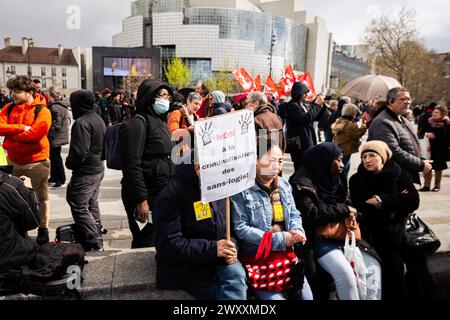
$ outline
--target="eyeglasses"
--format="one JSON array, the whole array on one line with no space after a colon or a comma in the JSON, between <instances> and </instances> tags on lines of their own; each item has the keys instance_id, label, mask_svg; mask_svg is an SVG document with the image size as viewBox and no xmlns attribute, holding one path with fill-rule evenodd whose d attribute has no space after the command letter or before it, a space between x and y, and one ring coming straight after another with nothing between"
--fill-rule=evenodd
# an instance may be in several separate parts
<instances>
[{"instance_id":1,"label":"eyeglasses","mask_svg":"<svg viewBox=\"0 0 450 320\"><path fill-rule=\"evenodd\" d=\"M167 91L163 90L165 91L160 91L157 95L158 98L166 99L170 101L171 101L172 98L168 91Z\"/></svg>"},{"instance_id":2,"label":"eyeglasses","mask_svg":"<svg viewBox=\"0 0 450 320\"><path fill-rule=\"evenodd\" d=\"M411 98L398 98L395 100L399 100L403 102L411 102L412 101Z\"/></svg>"}]
</instances>

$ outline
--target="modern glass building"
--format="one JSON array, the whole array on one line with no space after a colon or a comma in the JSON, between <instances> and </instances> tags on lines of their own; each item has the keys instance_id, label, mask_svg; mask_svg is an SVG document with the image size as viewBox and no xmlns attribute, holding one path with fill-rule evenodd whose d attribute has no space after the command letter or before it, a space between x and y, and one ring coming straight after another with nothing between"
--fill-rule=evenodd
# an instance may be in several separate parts
<instances>
[{"instance_id":1,"label":"modern glass building","mask_svg":"<svg viewBox=\"0 0 450 320\"><path fill-rule=\"evenodd\" d=\"M113 36L113 47L147 47L158 46L162 47L163 60L175 54L187 61L193 72L193 81L205 79L214 71L232 71L239 67L244 67L253 77L260 73L263 78L270 74L277 80L281 76L285 66L292 64L295 71L302 72L308 71L312 74L318 91L327 88L331 65L332 35L327 31L323 19L310 15L307 11L296 10L299 0L138 0L131 3L131 16L123 20L123 32Z\"/></svg>"},{"instance_id":2,"label":"modern glass building","mask_svg":"<svg viewBox=\"0 0 450 320\"><path fill-rule=\"evenodd\" d=\"M330 88L333 93L349 82L359 77L371 74L371 68L369 64L367 54L363 46L352 46L348 45L342 46L335 44L332 57L331 75Z\"/></svg>"}]
</instances>

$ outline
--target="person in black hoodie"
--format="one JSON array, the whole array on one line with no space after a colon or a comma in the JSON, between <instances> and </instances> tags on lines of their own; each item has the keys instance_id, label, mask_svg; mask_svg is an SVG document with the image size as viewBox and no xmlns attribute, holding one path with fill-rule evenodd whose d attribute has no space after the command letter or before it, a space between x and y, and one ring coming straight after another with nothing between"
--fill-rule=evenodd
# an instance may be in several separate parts
<instances>
[{"instance_id":1,"label":"person in black hoodie","mask_svg":"<svg viewBox=\"0 0 450 320\"><path fill-rule=\"evenodd\" d=\"M103 156L106 127L102 119L95 111L95 99L94 94L86 90L81 90L73 93L70 97L70 101L75 122L72 128L69 154L66 160L66 168L73 170L72 177L67 189L67 200L71 208L73 218L81 235L81 243L86 251L101 251L103 249L101 216L97 199L100 191L100 186L104 176L105 165L102 160Z\"/></svg>"},{"instance_id":2,"label":"person in black hoodie","mask_svg":"<svg viewBox=\"0 0 450 320\"><path fill-rule=\"evenodd\" d=\"M184 290L191 294L194 298L202 300L246 300L246 274L241 264L237 259L237 245L235 239L226 240L226 204L224 199L203 205L201 199L198 165L194 165L184 160L184 164L177 166L177 175L159 195L155 202L153 214L155 229L156 248L157 252L156 257L157 268L156 273L157 285L160 289L175 290Z\"/></svg>"},{"instance_id":3,"label":"person in black hoodie","mask_svg":"<svg viewBox=\"0 0 450 320\"><path fill-rule=\"evenodd\" d=\"M155 198L168 183L175 173L175 167L170 157L174 145L164 118L170 108L170 101L173 96L173 90L167 85L155 80L145 80L138 89L136 107L138 115L125 123L123 133L121 137L121 145L125 147L122 155L123 171L122 188L122 200L128 216L129 226L133 236L132 248L154 247L153 226L149 221ZM147 224L141 231L136 220Z\"/></svg>"},{"instance_id":4,"label":"person in black hoodie","mask_svg":"<svg viewBox=\"0 0 450 320\"><path fill-rule=\"evenodd\" d=\"M382 141L373 140L364 144L361 149L362 163L359 167L357 173L350 178L350 192L352 204L363 214L360 224L362 233L367 240L375 249L383 261L382 283L383 293L383 299L391 300L420 299L441 299L439 289L434 282L430 273L427 268L427 263L425 258L416 257L405 253L401 246L401 230L404 224L404 219L411 213L419 207L419 195L408 173L392 160L392 153L387 144Z\"/></svg>"},{"instance_id":5,"label":"person in black hoodie","mask_svg":"<svg viewBox=\"0 0 450 320\"><path fill-rule=\"evenodd\" d=\"M296 82L293 86L291 94L292 99L287 108L286 114L287 128L287 142L295 170L299 170L301 166L301 161L303 153L309 148L317 144L317 140L313 125L313 122L316 120L320 113L324 104L324 95L318 95L308 110L305 105L305 100L310 89L307 85L301 82ZM294 147L290 147L289 144L294 144Z\"/></svg>"}]
</instances>

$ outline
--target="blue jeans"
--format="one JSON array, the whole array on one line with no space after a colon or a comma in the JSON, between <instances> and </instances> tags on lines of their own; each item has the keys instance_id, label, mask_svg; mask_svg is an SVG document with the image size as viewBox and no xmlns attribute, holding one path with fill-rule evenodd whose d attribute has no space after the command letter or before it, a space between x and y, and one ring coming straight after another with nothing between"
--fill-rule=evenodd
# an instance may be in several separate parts
<instances>
[{"instance_id":1,"label":"blue jeans","mask_svg":"<svg viewBox=\"0 0 450 320\"><path fill-rule=\"evenodd\" d=\"M356 278L350 264L344 255L342 249L335 249L320 257L317 261L322 268L332 276L336 287L337 294L340 300L359 300ZM367 285L368 287L366 300L381 300L381 265L377 260L362 250L363 258L369 271L366 275Z\"/></svg>"},{"instance_id":2,"label":"blue jeans","mask_svg":"<svg viewBox=\"0 0 450 320\"><path fill-rule=\"evenodd\" d=\"M218 266L216 268L216 273L218 277L218 282L202 288L194 288L186 291L197 300L247 300L247 295L246 274L244 269L240 262L238 261L232 265Z\"/></svg>"},{"instance_id":3,"label":"blue jeans","mask_svg":"<svg viewBox=\"0 0 450 320\"><path fill-rule=\"evenodd\" d=\"M284 293L273 292L269 291L257 290L255 292L259 299L264 300L286 300L286 297ZM298 293L301 298L301 300L313 300L313 295L309 285L305 277L304 282L303 289L300 291Z\"/></svg>"}]
</instances>

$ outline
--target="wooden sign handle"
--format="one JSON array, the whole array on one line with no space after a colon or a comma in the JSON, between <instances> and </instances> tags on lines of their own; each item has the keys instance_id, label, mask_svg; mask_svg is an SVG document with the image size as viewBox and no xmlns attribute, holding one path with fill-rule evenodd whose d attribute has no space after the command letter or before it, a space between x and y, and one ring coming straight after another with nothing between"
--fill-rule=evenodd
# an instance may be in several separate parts
<instances>
[{"instance_id":1,"label":"wooden sign handle","mask_svg":"<svg viewBox=\"0 0 450 320\"><path fill-rule=\"evenodd\" d=\"M231 221L230 204L230 199L228 196L226 199L226 236L228 241L231 241Z\"/></svg>"}]
</instances>

